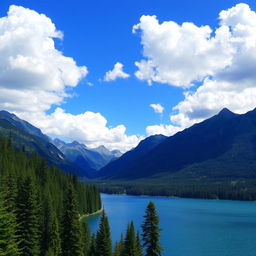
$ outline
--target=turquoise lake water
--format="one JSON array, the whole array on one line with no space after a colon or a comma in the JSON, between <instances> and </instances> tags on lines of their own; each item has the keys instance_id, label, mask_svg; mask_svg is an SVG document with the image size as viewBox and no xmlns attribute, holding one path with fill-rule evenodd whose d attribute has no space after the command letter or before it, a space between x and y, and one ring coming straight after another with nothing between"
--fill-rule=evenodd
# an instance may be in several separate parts
<instances>
[{"instance_id":1,"label":"turquoise lake water","mask_svg":"<svg viewBox=\"0 0 256 256\"><path fill-rule=\"evenodd\" d=\"M256 256L256 202L227 201L213 200L188 199L172 198L112 195L102 194L103 204L109 219L113 241L119 240L121 232L125 233L126 227L129 221L133 220L138 230L143 220L144 211L150 199L155 203L160 220L160 227L162 228L161 237L161 244L164 249L162 256ZM88 220L90 227L93 232L97 230L100 216L90 216Z\"/></svg>"}]
</instances>

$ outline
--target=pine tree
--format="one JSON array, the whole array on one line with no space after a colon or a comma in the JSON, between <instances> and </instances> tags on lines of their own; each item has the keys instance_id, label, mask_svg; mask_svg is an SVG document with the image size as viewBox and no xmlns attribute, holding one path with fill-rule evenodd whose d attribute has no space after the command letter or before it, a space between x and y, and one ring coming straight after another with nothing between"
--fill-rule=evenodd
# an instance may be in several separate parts
<instances>
[{"instance_id":1,"label":"pine tree","mask_svg":"<svg viewBox=\"0 0 256 256\"><path fill-rule=\"evenodd\" d=\"M30 177L29 177L23 182L22 182L18 191L17 206L17 222L18 226L17 230L17 234L19 241L19 247L21 256L40 256L40 228L38 206L38 199L35 187L34 186Z\"/></svg>"},{"instance_id":2,"label":"pine tree","mask_svg":"<svg viewBox=\"0 0 256 256\"><path fill-rule=\"evenodd\" d=\"M123 234L121 234L121 236L120 241L117 241L115 245L114 252L114 256L123 256L124 254L124 241Z\"/></svg>"},{"instance_id":3,"label":"pine tree","mask_svg":"<svg viewBox=\"0 0 256 256\"><path fill-rule=\"evenodd\" d=\"M143 248L144 246L146 252L145 256L160 256L161 254L162 249L159 242L160 236L159 220L154 203L150 201L146 209L144 219L145 219L143 224L142 225L143 235L142 233L143 243Z\"/></svg>"},{"instance_id":4,"label":"pine tree","mask_svg":"<svg viewBox=\"0 0 256 256\"><path fill-rule=\"evenodd\" d=\"M66 194L69 184L75 184L75 189L74 194L78 197L79 208L73 206L74 211L70 210L74 217L73 221L64 223L71 223L72 235L67 235L67 241L71 237L71 243L74 244L74 236L77 236L75 240L79 245L77 250L73 250L69 255L84 255L82 242L80 245L81 235L78 213L87 213L88 209L99 210L100 206L100 195L94 186L84 184L73 178L70 174L66 174L54 167L48 167L46 161L41 159L37 153L31 153L29 144L27 150L17 141L13 144L18 147L13 148L11 137L6 138L0 137L0 189L2 196L0 210L0 256L64 256L61 251L61 244L64 232L62 232L65 225L59 225L59 216L63 216L67 212L63 202L71 201ZM76 252L81 250L81 254ZM62 228L60 233L59 227ZM20 152L17 148L21 148ZM78 229L78 232L73 231Z\"/></svg>"},{"instance_id":5,"label":"pine tree","mask_svg":"<svg viewBox=\"0 0 256 256\"><path fill-rule=\"evenodd\" d=\"M53 217L51 228L49 234L49 240L47 252L50 256L50 253L55 256L60 256L61 254L61 243L59 227L59 226L58 220L55 214Z\"/></svg>"},{"instance_id":6,"label":"pine tree","mask_svg":"<svg viewBox=\"0 0 256 256\"><path fill-rule=\"evenodd\" d=\"M143 250L141 245L140 236L139 232L137 232L136 239L136 255L139 256L143 256Z\"/></svg>"},{"instance_id":7,"label":"pine tree","mask_svg":"<svg viewBox=\"0 0 256 256\"><path fill-rule=\"evenodd\" d=\"M53 214L50 202L51 202L51 200L49 196L50 195L46 196L44 204L43 219L43 226L42 235L41 254L43 256L49 249L49 244L51 240L50 235L52 227L53 222L53 218L52 214Z\"/></svg>"},{"instance_id":8,"label":"pine tree","mask_svg":"<svg viewBox=\"0 0 256 256\"><path fill-rule=\"evenodd\" d=\"M90 244L90 232L87 222L83 222L82 225L82 238L83 250L84 256L89 256Z\"/></svg>"},{"instance_id":9,"label":"pine tree","mask_svg":"<svg viewBox=\"0 0 256 256\"><path fill-rule=\"evenodd\" d=\"M117 241L115 244L113 255L114 256L121 256L121 249L120 242Z\"/></svg>"},{"instance_id":10,"label":"pine tree","mask_svg":"<svg viewBox=\"0 0 256 256\"><path fill-rule=\"evenodd\" d=\"M3 179L2 185L1 188L3 192L4 201L6 208L7 206L8 211L11 211L15 216L16 208L17 189L17 182L14 177L13 173L9 170L8 170L6 175Z\"/></svg>"},{"instance_id":11,"label":"pine tree","mask_svg":"<svg viewBox=\"0 0 256 256\"><path fill-rule=\"evenodd\" d=\"M72 185L70 185L68 189L64 206L63 226L62 239L62 256L83 256L83 248L81 238L81 226L79 220L79 216L77 208L77 204L76 197L74 189Z\"/></svg>"},{"instance_id":12,"label":"pine tree","mask_svg":"<svg viewBox=\"0 0 256 256\"><path fill-rule=\"evenodd\" d=\"M89 256L97 256L96 245L96 239L95 234L92 234L90 243Z\"/></svg>"},{"instance_id":13,"label":"pine tree","mask_svg":"<svg viewBox=\"0 0 256 256\"><path fill-rule=\"evenodd\" d=\"M105 211L103 211L100 222L100 227L96 237L96 248L97 256L111 256L112 254L112 244L111 239L110 228L107 216L105 215Z\"/></svg>"},{"instance_id":14,"label":"pine tree","mask_svg":"<svg viewBox=\"0 0 256 256\"><path fill-rule=\"evenodd\" d=\"M136 240L134 226L133 222L132 222L129 224L128 225L125 239L124 246L124 256L137 256L136 253L137 252L136 247Z\"/></svg>"},{"instance_id":15,"label":"pine tree","mask_svg":"<svg viewBox=\"0 0 256 256\"><path fill-rule=\"evenodd\" d=\"M7 207L5 207L5 204L3 200L3 197L0 193L0 256L19 256L18 246L16 236L15 234L16 230L16 220L14 214L11 212L9 212Z\"/></svg>"}]
</instances>

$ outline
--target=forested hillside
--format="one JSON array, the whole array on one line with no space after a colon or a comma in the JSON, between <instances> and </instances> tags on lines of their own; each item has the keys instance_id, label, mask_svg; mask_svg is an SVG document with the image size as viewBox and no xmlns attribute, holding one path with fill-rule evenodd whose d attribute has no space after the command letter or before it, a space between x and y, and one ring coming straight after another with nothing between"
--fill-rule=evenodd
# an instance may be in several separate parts
<instances>
[{"instance_id":1,"label":"forested hillside","mask_svg":"<svg viewBox=\"0 0 256 256\"><path fill-rule=\"evenodd\" d=\"M48 167L45 160L43 160L35 153L27 153L25 148L17 152L12 146L12 141L10 137L8 139L0 138L0 182L1 180L0 193L0 255L14 256L23 255L32 256L83 255L83 234L81 225L79 221L79 215L94 212L101 208L101 201L99 193L94 186L82 184L73 176L62 172L54 167Z\"/></svg>"},{"instance_id":2,"label":"forested hillside","mask_svg":"<svg viewBox=\"0 0 256 256\"><path fill-rule=\"evenodd\" d=\"M235 199L238 200L256 200L256 149L255 145L256 137L256 109L240 115L232 112L227 109L223 109L220 113L202 122L192 126L167 138L144 154L138 154L137 152L140 146L150 138L150 137L141 142L138 147L126 153L119 159L109 164L99 171L99 175L102 174L101 179L94 182L98 182L102 192L126 193L138 195L142 194L199 198ZM132 154L134 154L132 161L127 161Z\"/></svg>"}]
</instances>

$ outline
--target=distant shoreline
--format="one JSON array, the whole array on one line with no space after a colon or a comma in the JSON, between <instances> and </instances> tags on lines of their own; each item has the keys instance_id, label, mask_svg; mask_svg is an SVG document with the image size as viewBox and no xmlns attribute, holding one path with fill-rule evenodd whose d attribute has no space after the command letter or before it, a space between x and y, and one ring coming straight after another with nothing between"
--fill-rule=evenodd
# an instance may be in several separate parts
<instances>
[{"instance_id":1,"label":"distant shoreline","mask_svg":"<svg viewBox=\"0 0 256 256\"><path fill-rule=\"evenodd\" d=\"M99 214L103 211L103 206L101 209L95 212L86 214L80 216L79 219L81 221L86 218L91 216Z\"/></svg>"},{"instance_id":2,"label":"distant shoreline","mask_svg":"<svg viewBox=\"0 0 256 256\"><path fill-rule=\"evenodd\" d=\"M212 198L194 197L184 197L168 195L154 195L138 194L120 193L113 193L99 192L102 194L122 196L130 196L143 197L147 197L164 198L168 198L185 199L192 199L209 200L226 201L232 201L249 202L255 202L256 204L256 200L244 200L234 199L216 198Z\"/></svg>"},{"instance_id":3,"label":"distant shoreline","mask_svg":"<svg viewBox=\"0 0 256 256\"><path fill-rule=\"evenodd\" d=\"M181 197L169 195L158 195L142 194L138 194L138 195L126 193L111 193L101 192L101 194L115 195L126 196L130 196L145 197L155 197L170 198L183 198ZM196 199L195 197L194 199Z\"/></svg>"}]
</instances>

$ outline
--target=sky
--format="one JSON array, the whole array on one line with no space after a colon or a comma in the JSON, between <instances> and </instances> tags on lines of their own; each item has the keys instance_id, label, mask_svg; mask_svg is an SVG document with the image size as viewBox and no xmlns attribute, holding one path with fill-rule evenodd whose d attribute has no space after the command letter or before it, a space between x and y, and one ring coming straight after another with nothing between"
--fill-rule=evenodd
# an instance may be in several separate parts
<instances>
[{"instance_id":1,"label":"sky","mask_svg":"<svg viewBox=\"0 0 256 256\"><path fill-rule=\"evenodd\" d=\"M0 5L0 108L9 111L30 122L52 137L57 137L66 141L76 140L90 147L104 145L110 149L118 149L124 152L134 147L143 139L148 136L161 133L170 136L179 131L218 113L224 106L237 113L244 113L256 107L256 1L216 0L212 1L190 0L139 0L120 1L112 0L91 1L77 0L69 1L1 0Z\"/></svg>"}]
</instances>

